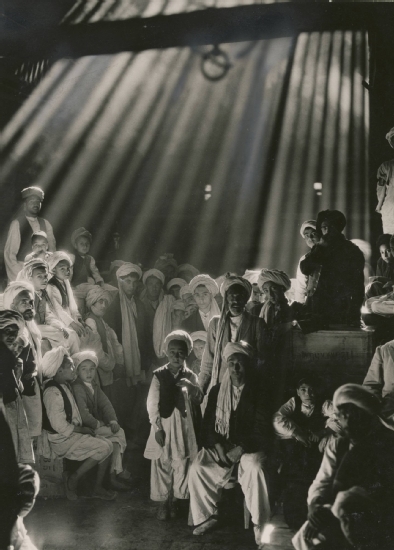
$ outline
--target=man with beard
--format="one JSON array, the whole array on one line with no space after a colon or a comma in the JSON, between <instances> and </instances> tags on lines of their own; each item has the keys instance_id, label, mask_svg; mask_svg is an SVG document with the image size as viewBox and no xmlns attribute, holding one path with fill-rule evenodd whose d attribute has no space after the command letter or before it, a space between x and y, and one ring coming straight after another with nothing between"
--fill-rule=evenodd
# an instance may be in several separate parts
<instances>
[{"instance_id":1,"label":"man with beard","mask_svg":"<svg viewBox=\"0 0 394 550\"><path fill-rule=\"evenodd\" d=\"M22 268L25 257L31 252L31 237L34 232L45 232L48 242L48 250L53 253L56 249L56 243L51 224L46 220L38 216L44 199L44 193L39 187L29 187L22 190L21 195L24 202L23 210L17 218L13 220L10 226L4 250L4 257L7 274L9 281L14 281Z\"/></svg>"},{"instance_id":2,"label":"man with beard","mask_svg":"<svg viewBox=\"0 0 394 550\"><path fill-rule=\"evenodd\" d=\"M24 387L23 396L23 403L26 413L29 428L30 436L33 437L40 435L42 428L42 407L40 391L42 358L41 351L41 334L34 320L34 288L30 283L23 281L16 281L9 284L4 293L3 300L3 308L16 311L22 315L25 323L25 328L24 333L27 338L29 343L23 351L20 357L23 361L23 367L22 382Z\"/></svg>"},{"instance_id":3,"label":"man with beard","mask_svg":"<svg viewBox=\"0 0 394 550\"><path fill-rule=\"evenodd\" d=\"M335 210L326 210L318 213L316 231L322 235L319 243L314 245L312 249L300 264L300 269L305 276L313 278L309 287L305 308L305 313L310 314L319 321L319 328L333 324L341 324L360 327L360 311L364 296L364 257L360 249L346 238L342 233L346 225L346 218L342 212ZM297 312L297 319L303 316L302 312Z\"/></svg>"},{"instance_id":4,"label":"man with beard","mask_svg":"<svg viewBox=\"0 0 394 550\"><path fill-rule=\"evenodd\" d=\"M394 501L394 467L392 458L394 451L394 433L381 418L379 399L365 388L356 384L347 384L336 390L333 401L341 427L345 433L344 437L332 438L327 444L320 469L308 492L308 520L293 538L292 542L296 550L322 549L334 548L338 550L353 548L360 550L391 550L394 546L394 529L393 525Z\"/></svg>"}]
</instances>

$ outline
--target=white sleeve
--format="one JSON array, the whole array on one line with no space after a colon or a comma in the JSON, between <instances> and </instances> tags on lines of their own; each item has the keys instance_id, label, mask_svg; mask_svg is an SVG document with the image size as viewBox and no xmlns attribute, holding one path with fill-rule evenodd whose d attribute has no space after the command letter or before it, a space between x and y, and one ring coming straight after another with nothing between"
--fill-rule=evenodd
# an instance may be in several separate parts
<instances>
[{"instance_id":1,"label":"white sleeve","mask_svg":"<svg viewBox=\"0 0 394 550\"><path fill-rule=\"evenodd\" d=\"M309 489L307 503L310 505L318 500L323 504L333 502L333 496L332 486L338 465L338 444L341 439L339 438L331 437L328 442L325 449L321 465L315 479Z\"/></svg>"},{"instance_id":2,"label":"white sleeve","mask_svg":"<svg viewBox=\"0 0 394 550\"><path fill-rule=\"evenodd\" d=\"M61 322L67 327L74 321L73 317L67 313L67 312L62 306L62 301L60 291L53 285L49 284L47 287L47 292L53 306L54 313Z\"/></svg>"},{"instance_id":3,"label":"white sleeve","mask_svg":"<svg viewBox=\"0 0 394 550\"><path fill-rule=\"evenodd\" d=\"M151 424L161 430L161 423L159 407L160 393L160 382L156 375L153 375L147 399L147 407L149 418Z\"/></svg>"},{"instance_id":4,"label":"white sleeve","mask_svg":"<svg viewBox=\"0 0 394 550\"><path fill-rule=\"evenodd\" d=\"M94 258L91 255L90 267L92 274L94 280L96 284L103 282L104 282L103 278L102 278L98 269L95 262Z\"/></svg>"},{"instance_id":5,"label":"white sleeve","mask_svg":"<svg viewBox=\"0 0 394 550\"><path fill-rule=\"evenodd\" d=\"M300 303L304 303L306 299L307 287L307 278L302 272L300 268L300 264L301 262L305 257L304 255L299 261L297 268L296 279L295 300Z\"/></svg>"},{"instance_id":6,"label":"white sleeve","mask_svg":"<svg viewBox=\"0 0 394 550\"><path fill-rule=\"evenodd\" d=\"M55 252L56 250L56 241L54 236L53 229L51 225L48 220L44 220L45 222L46 230L48 241L48 247L50 252Z\"/></svg>"},{"instance_id":7,"label":"white sleeve","mask_svg":"<svg viewBox=\"0 0 394 550\"><path fill-rule=\"evenodd\" d=\"M63 330L64 326L62 322L58 319L48 303L46 302L45 308L45 312L46 324L60 330Z\"/></svg>"},{"instance_id":8,"label":"white sleeve","mask_svg":"<svg viewBox=\"0 0 394 550\"><path fill-rule=\"evenodd\" d=\"M48 418L53 429L61 435L68 438L74 431L74 425L67 422L63 398L58 388L50 387L45 390L43 396L43 400L46 410Z\"/></svg>"},{"instance_id":9,"label":"white sleeve","mask_svg":"<svg viewBox=\"0 0 394 550\"><path fill-rule=\"evenodd\" d=\"M295 399L291 398L290 400L280 407L280 408L275 414L273 418L273 423L274 429L276 433L279 437L286 438L291 438L298 427L296 423L291 419L291 415L294 413L295 407Z\"/></svg>"},{"instance_id":10,"label":"white sleeve","mask_svg":"<svg viewBox=\"0 0 394 550\"><path fill-rule=\"evenodd\" d=\"M6 267L7 275L9 282L16 280L17 275L23 268L24 263L17 260L17 255L20 247L21 241L20 235L19 220L13 220L10 226L4 250L4 259Z\"/></svg>"}]
</instances>

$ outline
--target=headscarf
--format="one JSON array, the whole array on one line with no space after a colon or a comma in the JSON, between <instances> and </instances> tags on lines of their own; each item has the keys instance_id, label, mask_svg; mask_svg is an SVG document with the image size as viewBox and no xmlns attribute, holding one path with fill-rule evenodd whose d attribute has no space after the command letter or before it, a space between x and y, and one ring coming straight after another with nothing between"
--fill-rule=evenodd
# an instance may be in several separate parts
<instances>
[{"instance_id":1,"label":"headscarf","mask_svg":"<svg viewBox=\"0 0 394 550\"><path fill-rule=\"evenodd\" d=\"M250 282L252 285L257 284L258 278L260 273L260 269L258 270L246 270L243 276L243 278Z\"/></svg>"},{"instance_id":2,"label":"headscarf","mask_svg":"<svg viewBox=\"0 0 394 550\"><path fill-rule=\"evenodd\" d=\"M386 139L389 143L390 147L394 148L394 143L393 145L392 139L394 136L394 127L389 130L389 132L385 135Z\"/></svg>"},{"instance_id":3,"label":"headscarf","mask_svg":"<svg viewBox=\"0 0 394 550\"><path fill-rule=\"evenodd\" d=\"M170 280L167 285L167 289L168 291L174 286L180 286L181 289L183 287L188 284L187 283L184 279L178 278L174 278Z\"/></svg>"},{"instance_id":4,"label":"headscarf","mask_svg":"<svg viewBox=\"0 0 394 550\"><path fill-rule=\"evenodd\" d=\"M72 359L76 368L77 369L82 362L86 360L89 360L93 362L96 368L98 367L99 362L97 356L95 352L90 350L85 350L72 355Z\"/></svg>"},{"instance_id":5,"label":"headscarf","mask_svg":"<svg viewBox=\"0 0 394 550\"><path fill-rule=\"evenodd\" d=\"M86 307L90 310L93 305L98 301L103 298L107 301L109 305L111 303L112 299L110 292L104 288L98 285L94 285L88 292L86 296Z\"/></svg>"},{"instance_id":6,"label":"headscarf","mask_svg":"<svg viewBox=\"0 0 394 550\"><path fill-rule=\"evenodd\" d=\"M291 287L291 282L287 274L281 270L273 269L269 269L263 268L260 273L258 280L258 284L261 290L265 282L272 282L280 286L284 287L287 292Z\"/></svg>"},{"instance_id":7,"label":"headscarf","mask_svg":"<svg viewBox=\"0 0 394 550\"><path fill-rule=\"evenodd\" d=\"M155 314L153 326L153 342L155 353L158 358L165 358L165 345L164 345L166 336L171 332L172 328L172 316L171 318L172 306L176 300L173 295L165 295L157 307Z\"/></svg>"},{"instance_id":8,"label":"headscarf","mask_svg":"<svg viewBox=\"0 0 394 550\"><path fill-rule=\"evenodd\" d=\"M377 397L369 390L363 386L356 384L349 383L341 386L334 392L333 403L336 409L342 405L350 403L365 411L371 415L378 415L380 408L380 403Z\"/></svg>"},{"instance_id":9,"label":"headscarf","mask_svg":"<svg viewBox=\"0 0 394 550\"><path fill-rule=\"evenodd\" d=\"M171 311L178 310L185 311L186 309L186 307L184 302L182 299L178 299L173 302L171 306ZM160 307L160 304L159 305Z\"/></svg>"},{"instance_id":10,"label":"headscarf","mask_svg":"<svg viewBox=\"0 0 394 550\"><path fill-rule=\"evenodd\" d=\"M317 224L316 220L308 220L304 222L303 222L300 229L300 233L303 238L304 236L304 231L308 228L312 228L310 229L316 230L316 226Z\"/></svg>"},{"instance_id":11,"label":"headscarf","mask_svg":"<svg viewBox=\"0 0 394 550\"><path fill-rule=\"evenodd\" d=\"M178 266L177 274L179 275L179 273L184 272L188 272L191 274L192 278L199 274L200 273L199 270L190 264L182 264Z\"/></svg>"},{"instance_id":12,"label":"headscarf","mask_svg":"<svg viewBox=\"0 0 394 550\"><path fill-rule=\"evenodd\" d=\"M243 341L237 342L228 342L225 347L223 353L223 357L227 363L229 358L233 355L238 353L246 355L249 358L253 358L254 354L253 347L248 344L247 342Z\"/></svg>"},{"instance_id":13,"label":"headscarf","mask_svg":"<svg viewBox=\"0 0 394 550\"><path fill-rule=\"evenodd\" d=\"M191 337L193 342L200 340L206 342L207 340L207 332L205 331L195 331L190 334Z\"/></svg>"},{"instance_id":14,"label":"headscarf","mask_svg":"<svg viewBox=\"0 0 394 550\"><path fill-rule=\"evenodd\" d=\"M137 313L137 309L134 297L128 298L125 293L120 280L122 276L124 277L131 273L137 273L140 278L141 270L136 264L126 263L119 268L116 273L119 286L119 292L122 322L122 343L124 354L126 373L127 377L135 384L141 379L141 361L136 324Z\"/></svg>"},{"instance_id":15,"label":"headscarf","mask_svg":"<svg viewBox=\"0 0 394 550\"><path fill-rule=\"evenodd\" d=\"M25 323L22 315L18 312L11 310L7 309L7 310L0 311L0 331L3 331L7 327L13 325L17 325L19 330L18 337L22 333L25 327Z\"/></svg>"},{"instance_id":16,"label":"headscarf","mask_svg":"<svg viewBox=\"0 0 394 550\"><path fill-rule=\"evenodd\" d=\"M117 279L122 278L127 276L133 273L137 274L139 279L140 279L142 275L142 271L140 267L138 265L128 262L123 262L117 270L116 273Z\"/></svg>"},{"instance_id":17,"label":"headscarf","mask_svg":"<svg viewBox=\"0 0 394 550\"><path fill-rule=\"evenodd\" d=\"M167 335L164 341L164 349L166 354L168 354L168 347L170 342L175 340L178 341L182 341L186 343L187 347L188 354L189 356L191 352L193 347L193 342L189 334L186 332L182 330L174 330Z\"/></svg>"},{"instance_id":18,"label":"headscarf","mask_svg":"<svg viewBox=\"0 0 394 550\"><path fill-rule=\"evenodd\" d=\"M222 284L221 283L220 292L224 299L225 295L231 286L238 285L244 287L248 294L248 298L250 297L252 290L252 286L250 282L244 278L240 276L228 273L227 273Z\"/></svg>"},{"instance_id":19,"label":"headscarf","mask_svg":"<svg viewBox=\"0 0 394 550\"><path fill-rule=\"evenodd\" d=\"M45 378L53 378L56 374L63 362L64 356L70 356L66 348L62 346L60 346L52 349L45 354L42 360L42 373Z\"/></svg>"},{"instance_id":20,"label":"headscarf","mask_svg":"<svg viewBox=\"0 0 394 550\"><path fill-rule=\"evenodd\" d=\"M70 268L73 264L73 263L71 259L67 253L63 251L55 251L48 259L48 264L49 270L52 274L55 267L56 267L59 262L64 260L68 262L70 266Z\"/></svg>"},{"instance_id":21,"label":"headscarf","mask_svg":"<svg viewBox=\"0 0 394 550\"><path fill-rule=\"evenodd\" d=\"M77 240L81 237L86 237L90 242L91 244L92 240L92 235L88 230L83 227L77 228L79 229L74 230L71 236L71 243L74 248L78 247L77 246Z\"/></svg>"},{"instance_id":22,"label":"headscarf","mask_svg":"<svg viewBox=\"0 0 394 550\"><path fill-rule=\"evenodd\" d=\"M31 279L34 269L40 268L44 268L47 274L49 274L49 270L48 263L40 258L33 258L25 263L23 268L18 274L16 280L19 281L28 281Z\"/></svg>"},{"instance_id":23,"label":"headscarf","mask_svg":"<svg viewBox=\"0 0 394 550\"><path fill-rule=\"evenodd\" d=\"M142 277L143 284L145 284L148 277L153 276L159 279L162 283L164 285L165 280L165 276L162 272L155 268L154 269L150 269L145 272Z\"/></svg>"},{"instance_id":24,"label":"headscarf","mask_svg":"<svg viewBox=\"0 0 394 550\"><path fill-rule=\"evenodd\" d=\"M33 186L25 188L21 191L21 193L22 201L32 196L35 196L39 198L41 202L44 200L44 195L45 197L43 190L38 187Z\"/></svg>"},{"instance_id":25,"label":"headscarf","mask_svg":"<svg viewBox=\"0 0 394 550\"><path fill-rule=\"evenodd\" d=\"M154 267L158 270L160 270L160 271L167 266L173 266L176 270L178 267L177 261L175 259L173 254L169 253L164 253L166 254L161 255L155 263Z\"/></svg>"},{"instance_id":26,"label":"headscarf","mask_svg":"<svg viewBox=\"0 0 394 550\"><path fill-rule=\"evenodd\" d=\"M3 297L3 308L9 310L16 296L20 293L24 291L29 291L34 297L35 293L34 288L32 284L26 281L13 281L7 286L4 292Z\"/></svg>"},{"instance_id":27,"label":"headscarf","mask_svg":"<svg viewBox=\"0 0 394 550\"><path fill-rule=\"evenodd\" d=\"M316 227L317 231L321 232L321 224L326 221L336 228L340 232L342 232L346 226L346 218L343 213L337 210L325 210L318 213Z\"/></svg>"},{"instance_id":28,"label":"headscarf","mask_svg":"<svg viewBox=\"0 0 394 550\"><path fill-rule=\"evenodd\" d=\"M189 284L191 290L193 294L199 285L205 286L212 296L216 296L218 294L219 290L218 286L215 280L206 274L199 274L192 279Z\"/></svg>"}]
</instances>

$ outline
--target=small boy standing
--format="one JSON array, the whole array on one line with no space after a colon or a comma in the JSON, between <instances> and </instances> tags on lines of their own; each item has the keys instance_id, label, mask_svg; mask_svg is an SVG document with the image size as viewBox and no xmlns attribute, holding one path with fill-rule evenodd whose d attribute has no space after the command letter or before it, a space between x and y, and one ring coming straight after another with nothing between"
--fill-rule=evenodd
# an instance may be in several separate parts
<instances>
[{"instance_id":1,"label":"small boy standing","mask_svg":"<svg viewBox=\"0 0 394 550\"><path fill-rule=\"evenodd\" d=\"M188 473L190 464L197 452L195 429L203 396L198 384L197 376L185 366L185 360L191 352L193 343L190 337L185 331L177 330L172 332L165 338L164 349L169 362L154 371L147 401L147 406L151 427L151 431L145 450L144 457L151 460L151 499L160 502L157 514L157 520L167 520L169 516L174 519L177 514L177 499L189 499L188 486Z\"/></svg>"},{"instance_id":2,"label":"small boy standing","mask_svg":"<svg viewBox=\"0 0 394 550\"><path fill-rule=\"evenodd\" d=\"M93 429L96 435L101 435L113 443L113 451L110 469L110 479L111 487L116 490L128 490L127 480L131 477L129 473L123 470L122 458L127 445L124 431L120 426L114 409L111 403L98 384L96 373L98 362L97 355L91 351L85 351L75 354L72 359L77 370L77 377L72 386L74 394L84 426L88 427Z\"/></svg>"}]
</instances>

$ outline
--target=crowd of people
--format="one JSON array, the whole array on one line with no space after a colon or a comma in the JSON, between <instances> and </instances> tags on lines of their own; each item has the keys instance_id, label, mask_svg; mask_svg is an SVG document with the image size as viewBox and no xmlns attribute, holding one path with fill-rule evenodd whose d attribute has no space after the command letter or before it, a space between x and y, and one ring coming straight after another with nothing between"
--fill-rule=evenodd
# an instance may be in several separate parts
<instances>
[{"instance_id":1,"label":"crowd of people","mask_svg":"<svg viewBox=\"0 0 394 550\"><path fill-rule=\"evenodd\" d=\"M0 323L0 386L4 415L12 440L17 465L30 476L32 502L37 494L38 482L34 472L37 455L77 462L73 471L64 471L64 487L68 500L77 500L81 481L90 470L96 470L90 496L110 501L134 487L133 473L124 467L124 453L129 446L151 461L150 496L158 503L157 518L163 522L179 515L179 500L189 499L194 535L203 535L220 522L219 504L225 487L239 482L253 525L257 547L264 547L264 531L278 502L282 503L286 522L296 532L292 542L297 550L318 546L326 548L390 549L394 544L394 529L390 520L394 504L394 474L389 455L394 441L394 342L390 334L390 317L394 320L394 239L385 234L378 239L380 257L375 276L365 275L365 256L358 246L344 237L346 218L340 211L326 210L301 225L300 232L309 250L300 260L295 278L271 266L247 271L242 275L230 272L214 278L189 264L179 264L171 253L162 255L151 268L114 257L107 271L101 273L90 251L93 235L82 226L71 234L72 253L57 250L51 223L39 216L44 196L42 189L30 187L21 191L25 210L11 224L4 252L8 283L1 298ZM329 395L322 381L312 372L289 372L283 353L284 343L293 330L306 332L343 327L374 327L380 341L363 385L345 384ZM11 534L15 548L28 538L19 513Z\"/></svg>"}]
</instances>

